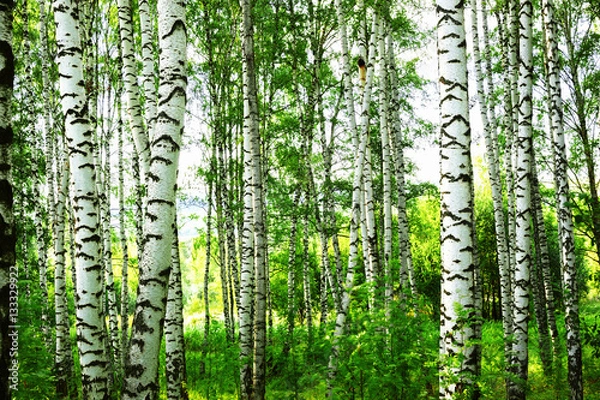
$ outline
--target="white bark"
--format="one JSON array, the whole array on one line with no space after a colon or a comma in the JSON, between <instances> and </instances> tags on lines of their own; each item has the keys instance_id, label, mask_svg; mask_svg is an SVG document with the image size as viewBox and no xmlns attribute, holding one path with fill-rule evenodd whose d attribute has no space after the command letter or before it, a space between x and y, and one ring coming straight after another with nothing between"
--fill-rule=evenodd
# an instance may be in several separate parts
<instances>
[{"instance_id":1,"label":"white bark","mask_svg":"<svg viewBox=\"0 0 600 400\"><path fill-rule=\"evenodd\" d=\"M530 272L532 260L531 223L531 174L533 169L531 164L532 144L532 80L533 68L532 45L532 26L531 17L533 10L531 0L522 0L519 15L519 99L518 112L519 110L518 131L516 141L515 189L516 200L515 204L516 218L515 265L513 296L513 320L514 326L513 363L519 382L513 381L509 388L509 396L514 399L525 399L526 385L528 374L528 335Z\"/></svg>"},{"instance_id":2,"label":"white bark","mask_svg":"<svg viewBox=\"0 0 600 400\"><path fill-rule=\"evenodd\" d=\"M259 130L257 94L254 58L254 35L252 1L245 0L241 2L243 18L242 31L243 74L244 124L243 128L244 144L244 213L240 307L240 357L241 399L263 399L265 394L265 358L266 336L266 291L267 287L266 264L266 241L265 237L262 162Z\"/></svg>"},{"instance_id":3,"label":"white bark","mask_svg":"<svg viewBox=\"0 0 600 400\"><path fill-rule=\"evenodd\" d=\"M121 288L120 299L121 303L120 312L121 334L120 343L121 366L125 365L126 361L129 331L129 290L128 285L129 265L129 259L127 237L125 222L126 209L125 208L125 187L124 172L125 168L123 155L125 130L122 121L122 114L123 112L120 100L117 107L119 114L119 119L118 156L118 179L119 183L118 190L119 218L119 234L122 257Z\"/></svg>"},{"instance_id":4,"label":"white bark","mask_svg":"<svg viewBox=\"0 0 600 400\"><path fill-rule=\"evenodd\" d=\"M504 115L503 126L507 141L505 145L505 164L504 169L506 173L505 181L508 200L508 220L507 239L505 259L506 269L500 269L501 298L504 342L504 357L506 372L510 371L512 343L511 337L513 332L512 299L512 282L513 280L511 270L514 265L513 245L514 239L514 214L512 211L513 186L512 173L512 164L511 160L513 129L511 85L510 60L508 55L510 47L504 25L505 19L499 21L499 32L503 48L502 63L504 70L503 78L504 96ZM505 378L506 390L508 391L509 378Z\"/></svg>"},{"instance_id":5,"label":"white bark","mask_svg":"<svg viewBox=\"0 0 600 400\"><path fill-rule=\"evenodd\" d=\"M148 135L145 129L139 97L139 90L137 81L138 73L136 66L136 58L133 47L132 0L118 0L120 41L122 58L122 77L127 108L129 126L132 132L139 162L141 182L146 183L147 177L149 172L150 154L150 143ZM144 31L148 28L144 27Z\"/></svg>"},{"instance_id":6,"label":"white bark","mask_svg":"<svg viewBox=\"0 0 600 400\"><path fill-rule=\"evenodd\" d=\"M167 378L167 398L170 400L178 400L188 397L185 380L186 378L184 331L183 318L183 294L182 289L178 233L177 221L175 220L173 226L173 239L171 251L172 264L170 276L166 310L165 325L166 376Z\"/></svg>"},{"instance_id":7,"label":"white bark","mask_svg":"<svg viewBox=\"0 0 600 400\"><path fill-rule=\"evenodd\" d=\"M388 49L386 45L386 27L383 19L381 19L377 40L378 46L379 89L380 129L382 152L383 198L384 235L383 264L383 277L385 289L385 295L384 300L386 307L386 312L389 312L389 303L392 297L391 269L390 264L392 253L392 221L391 178L392 174L391 159L390 128L389 124L390 108L389 100L390 96L388 71L389 65L389 56Z\"/></svg>"},{"instance_id":8,"label":"white bark","mask_svg":"<svg viewBox=\"0 0 600 400\"><path fill-rule=\"evenodd\" d=\"M569 190L567 170L568 166L564 129L559 62L556 22L554 16L553 2L549 0L542 1L544 26L546 38L547 76L549 92L550 129L553 135L554 151L554 164L557 193L557 211L559 223L559 236L561 247L561 260L565 293L565 322L567 334L568 370L568 377L570 388L570 400L583 400L582 361L582 352L579 325L579 317L577 277L577 271L574 252L575 247L572 215L569 203Z\"/></svg>"},{"instance_id":9,"label":"white bark","mask_svg":"<svg viewBox=\"0 0 600 400\"><path fill-rule=\"evenodd\" d=\"M310 268L309 245L308 212L306 209L303 218L303 238L302 236L303 254L302 258L303 260L303 288L306 324L308 337L307 338L307 345L310 350L312 343L313 317L312 304L311 283ZM308 190L305 194L305 200L308 196ZM304 205L308 210L308 203Z\"/></svg>"},{"instance_id":10,"label":"white bark","mask_svg":"<svg viewBox=\"0 0 600 400\"><path fill-rule=\"evenodd\" d=\"M346 116L350 134L357 139L357 157L355 161L353 185L352 208L352 214L350 226L350 241L348 263L345 282L341 289L341 307L337 314L332 347L328 365L328 378L327 382L328 390L327 394L328 398L333 398L333 386L336 375L339 352L339 340L344 332L350 301L350 293L353 289L355 268L358 258L358 231L360 224L361 183L364 172L368 134L367 134L368 106L370 102L373 73L373 68L368 68L366 83L364 89L362 117L362 125L363 131L357 137L352 89L349 70L349 59L347 41L347 35L344 12L341 0L336 0L335 4L342 45L343 68L344 72L344 95L346 102ZM375 17L374 25L377 22Z\"/></svg>"},{"instance_id":11,"label":"white bark","mask_svg":"<svg viewBox=\"0 0 600 400\"><path fill-rule=\"evenodd\" d=\"M88 116L82 65L82 53L77 16L73 2L69 0L59 0L54 3L54 11L58 52L57 57L62 110L65 118L64 124L69 150L69 162L71 169L72 191L71 195L75 219L74 229L76 252L74 261L77 277L77 313L78 345L82 377L83 396L87 399L103 399L108 396L109 365L103 338L105 334L101 300L102 296L102 270L100 262L100 245L98 209L98 201L96 191L96 173L94 169L92 133Z\"/></svg>"},{"instance_id":12,"label":"white bark","mask_svg":"<svg viewBox=\"0 0 600 400\"><path fill-rule=\"evenodd\" d=\"M472 318L476 315L475 292L476 265L474 258L473 225L473 183L470 150L471 141L469 119L466 51L465 46L464 3L456 0L438 0L438 58L441 126L440 143L441 240L442 279L440 321L440 356L441 360L439 397L449 399L468 389L472 390L472 382L478 371L476 351L472 342L475 336Z\"/></svg>"},{"instance_id":13,"label":"white bark","mask_svg":"<svg viewBox=\"0 0 600 400\"><path fill-rule=\"evenodd\" d=\"M144 223L144 246L139 275L138 295L132 331L131 343L125 370L125 378L121 399L157 398L158 387L158 364L171 263L171 251L173 240L173 226L175 219L175 190L179 155L186 103L186 88L187 84L186 69L186 24L184 3L159 0L158 7L160 61L157 122L152 143L147 183L148 187L148 200Z\"/></svg>"},{"instance_id":14,"label":"white bark","mask_svg":"<svg viewBox=\"0 0 600 400\"><path fill-rule=\"evenodd\" d=\"M492 83L492 72L490 68L483 69L484 63L481 57L478 29L478 20L486 21L488 15L478 12L480 2L476 0L471 0L472 20L474 68L478 99L480 106L482 122L486 148L486 158L490 183L492 194L498 263L502 279L506 279L509 269L507 254L507 247L505 223L505 218L503 207L502 183L499 169L498 144L495 132L496 126L495 121L494 104L488 104L491 94L489 84L486 91L483 83ZM501 298L503 313L510 313L510 293L506 292L506 285L501 285ZM486 23L484 23L484 35L487 35ZM485 43L489 42L484 36ZM483 1L480 7L484 7Z\"/></svg>"},{"instance_id":15,"label":"white bark","mask_svg":"<svg viewBox=\"0 0 600 400\"><path fill-rule=\"evenodd\" d=\"M397 203L398 213L398 228L400 264L400 284L403 291L409 289L414 297L417 293L411 255L409 226L406 205L405 182L405 167L401 121L399 114L400 105L399 99L395 58L393 48L393 41L392 37L388 35L388 46L390 69L389 73L391 90L391 101L392 121L390 135L390 140L395 156L395 163L396 183L398 195Z\"/></svg>"},{"instance_id":16,"label":"white bark","mask_svg":"<svg viewBox=\"0 0 600 400\"><path fill-rule=\"evenodd\" d=\"M153 140L157 114L157 109L156 88L157 82L156 78L157 74L155 46L157 42L155 21L156 13L156 0L139 0L138 5L141 31L142 61L142 81L145 99L144 104L144 113L147 131L147 138ZM149 11L154 9L154 12Z\"/></svg>"},{"instance_id":17,"label":"white bark","mask_svg":"<svg viewBox=\"0 0 600 400\"><path fill-rule=\"evenodd\" d=\"M295 287L296 273L295 269L296 261L297 221L299 217L294 213L292 216L288 253L288 263L287 292L287 335L283 353L287 355L293 342L293 338L295 315ZM294 204L298 204L300 196L300 191L297 189L294 199Z\"/></svg>"},{"instance_id":18,"label":"white bark","mask_svg":"<svg viewBox=\"0 0 600 400\"><path fill-rule=\"evenodd\" d=\"M67 305L66 280L66 264L65 233L66 200L68 191L69 170L66 159L60 156L59 163L59 175L61 178L58 184L58 190L56 198L54 228L54 253L55 257L54 286L55 320L55 357L56 379L56 389L58 395L64 397L68 396L68 381L70 377L71 368L70 363L72 360L70 356L72 345L70 338L70 326Z\"/></svg>"}]
</instances>

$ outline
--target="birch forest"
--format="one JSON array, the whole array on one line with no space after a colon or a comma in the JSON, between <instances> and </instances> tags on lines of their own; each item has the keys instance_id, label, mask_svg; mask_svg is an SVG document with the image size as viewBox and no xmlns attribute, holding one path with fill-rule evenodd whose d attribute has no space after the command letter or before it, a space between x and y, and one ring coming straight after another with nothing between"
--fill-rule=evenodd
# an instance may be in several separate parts
<instances>
[{"instance_id":1,"label":"birch forest","mask_svg":"<svg viewBox=\"0 0 600 400\"><path fill-rule=\"evenodd\" d=\"M600 399L600 4L593 0L0 0L0 399L132 400L437 399Z\"/></svg>"}]
</instances>

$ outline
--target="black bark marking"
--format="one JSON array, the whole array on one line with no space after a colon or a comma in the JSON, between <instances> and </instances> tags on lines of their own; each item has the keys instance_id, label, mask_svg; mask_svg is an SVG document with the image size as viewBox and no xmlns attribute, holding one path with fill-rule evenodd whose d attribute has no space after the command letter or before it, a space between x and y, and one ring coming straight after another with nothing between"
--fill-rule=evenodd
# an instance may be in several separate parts
<instances>
[{"instance_id":1,"label":"black bark marking","mask_svg":"<svg viewBox=\"0 0 600 400\"><path fill-rule=\"evenodd\" d=\"M174 33L177 30L182 29L185 35L187 36L186 26L184 21L180 19L177 19L173 24L168 32L164 34L161 38L163 40Z\"/></svg>"}]
</instances>

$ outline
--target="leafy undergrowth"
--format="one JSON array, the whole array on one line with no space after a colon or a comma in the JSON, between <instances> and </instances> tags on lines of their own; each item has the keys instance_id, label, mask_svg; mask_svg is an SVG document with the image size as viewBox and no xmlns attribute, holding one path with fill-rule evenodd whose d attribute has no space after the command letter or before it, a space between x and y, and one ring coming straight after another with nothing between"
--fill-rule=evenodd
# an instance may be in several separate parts
<instances>
[{"instance_id":1,"label":"leafy undergrowth","mask_svg":"<svg viewBox=\"0 0 600 400\"><path fill-rule=\"evenodd\" d=\"M392 316L393 323L386 327L384 314L370 313L351 315L347 333L340 342L340 356L337 375L332 388L336 399L428 399L437 397L437 382L438 323L435 316L424 313L407 313L397 309ZM270 334L270 345L267 352L267 399L324 399L327 392L327 367L332 338L328 336L333 327L315 328L310 336L304 327L296 327L293 337L288 339L285 326L274 327ZM226 342L224 327L218 322L213 322L206 341L202 329L188 328L186 335L188 384L190 399L237 399L238 375L237 349ZM529 400L565 399L569 397L565 350L555 356L553 371L545 375L539 355L537 330L532 320L530 331ZM478 382L483 398L505 399L505 369L502 324L498 322L486 322L482 328L482 372ZM600 362L593 344L586 343L583 350L583 364L585 399L600 400ZM582 327L588 327L600 313L600 303L586 301L581 306ZM558 316L561 340L560 348L564 348L564 319ZM287 342L290 350L284 351Z\"/></svg>"},{"instance_id":2,"label":"leafy undergrowth","mask_svg":"<svg viewBox=\"0 0 600 400\"><path fill-rule=\"evenodd\" d=\"M423 309L416 313L396 307L391 316L392 323L387 325L384 313L350 313L347 332L340 344L338 371L333 387L336 399L426 399L437 398L438 317ZM310 336L305 327L296 326L293 337L288 338L285 326L276 324L270 332L270 343L267 353L267 399L324 399L327 392L327 368L331 346L333 326L331 323L321 329L317 325ZM237 399L239 382L238 348L227 342L224 326L218 321L214 321L206 338L201 326L186 326L187 385L191 400L209 399L220 400ZM46 347L44 336L40 334L39 317L23 312L19 317L31 324L21 324L19 341L20 385L14 399L55 399L52 354ZM565 350L556 355L552 374L544 374L539 355L537 332L533 320L530 329L529 400L569 399ZM482 328L482 371L478 383L484 399L505 399L505 381L502 324L498 322L486 322ZM584 388L586 400L600 400L600 364L597 323L600 315L600 301L583 301L581 306ZM564 319L559 316L558 322L562 344L558 347L564 349ZM78 381L79 370L75 367L73 385ZM73 399L82 396L72 387ZM74 346L73 356L77 362L77 352ZM163 368L161 387L165 387ZM164 369L164 354L160 360ZM163 388L162 398L167 398Z\"/></svg>"}]
</instances>

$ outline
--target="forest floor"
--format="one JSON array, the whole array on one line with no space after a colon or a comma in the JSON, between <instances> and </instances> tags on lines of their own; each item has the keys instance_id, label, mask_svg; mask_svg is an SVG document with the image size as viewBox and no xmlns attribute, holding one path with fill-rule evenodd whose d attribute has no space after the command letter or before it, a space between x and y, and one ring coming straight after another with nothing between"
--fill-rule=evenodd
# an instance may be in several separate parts
<instances>
[{"instance_id":1,"label":"forest floor","mask_svg":"<svg viewBox=\"0 0 600 400\"><path fill-rule=\"evenodd\" d=\"M355 331L356 340L349 340L348 360L340 360L339 375L343 375L338 383L337 399L424 399L437 398L437 324L430 315L415 321L414 331L421 329L416 340L420 345L412 345L395 356L401 367L408 370L395 373L390 361L384 360L387 365L379 366L372 358L356 356L362 344L367 349L368 343L360 340L364 332ZM311 355L306 354L306 347L301 344L306 338L303 328L298 326L296 333L297 348L284 357L281 348L284 342L285 330L281 328L273 328L268 376L267 399L324 399L326 393L327 359L329 338L316 332L313 341L313 351ZM219 322L213 322L208 342L204 341L203 328L186 327L187 363L187 386L191 400L207 399L237 399L238 373L236 348L227 344L223 327ZM530 329L529 391L528 400L568 399L567 367L564 351L555 358L553 372L545 375L540 358L537 327L531 322ZM581 301L582 337L584 341L583 358L584 392L586 400L600 400L600 299ZM504 365L502 323L498 322L486 322L482 329L482 370L480 384L484 398L504 399ZM564 348L564 319L559 315L558 320L561 338L561 347Z\"/></svg>"}]
</instances>

